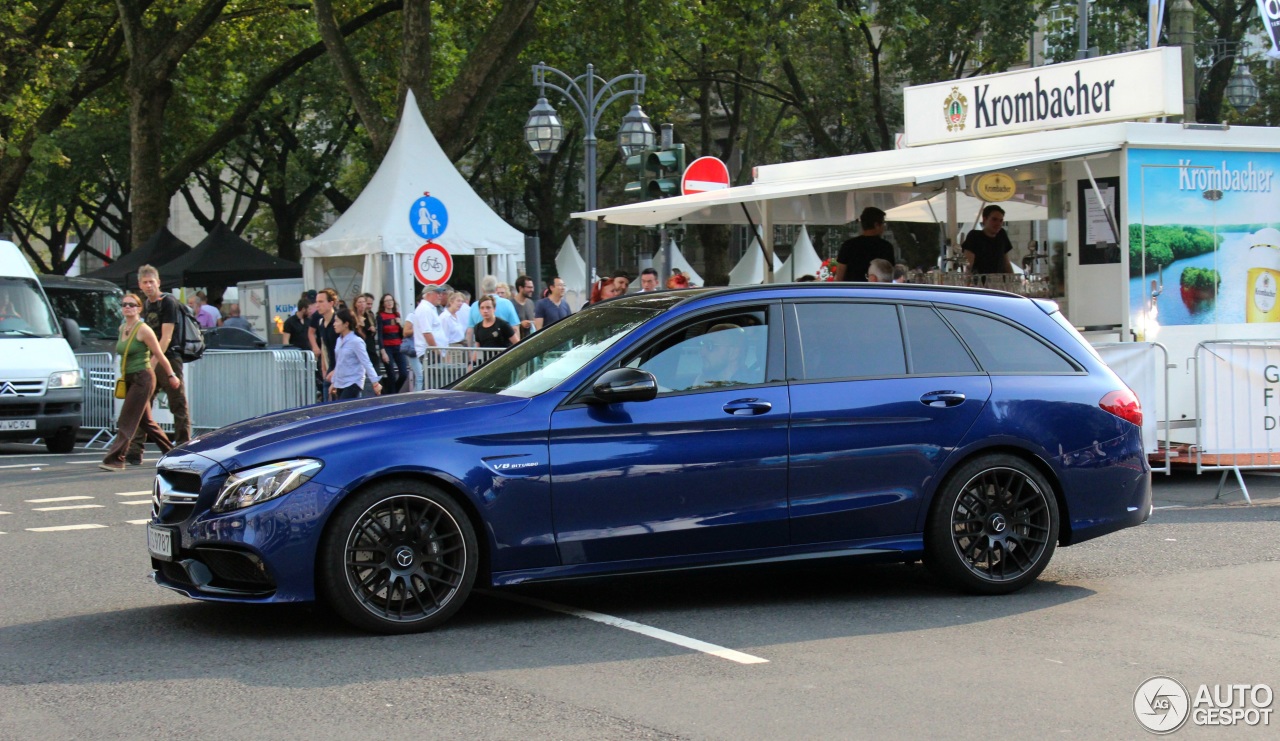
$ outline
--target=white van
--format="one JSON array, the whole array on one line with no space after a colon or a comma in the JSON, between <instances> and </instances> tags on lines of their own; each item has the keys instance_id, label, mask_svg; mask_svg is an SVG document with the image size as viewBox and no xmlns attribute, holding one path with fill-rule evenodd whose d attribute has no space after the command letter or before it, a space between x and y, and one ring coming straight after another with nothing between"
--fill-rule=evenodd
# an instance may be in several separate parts
<instances>
[{"instance_id":1,"label":"white van","mask_svg":"<svg viewBox=\"0 0 1280 741\"><path fill-rule=\"evenodd\" d=\"M38 437L43 438L50 452L65 453L73 449L81 422L81 408L83 400L82 378L72 349L80 345L79 329L74 320L66 319L59 323L33 271L15 244L0 240L0 441L26 440Z\"/></svg>"}]
</instances>

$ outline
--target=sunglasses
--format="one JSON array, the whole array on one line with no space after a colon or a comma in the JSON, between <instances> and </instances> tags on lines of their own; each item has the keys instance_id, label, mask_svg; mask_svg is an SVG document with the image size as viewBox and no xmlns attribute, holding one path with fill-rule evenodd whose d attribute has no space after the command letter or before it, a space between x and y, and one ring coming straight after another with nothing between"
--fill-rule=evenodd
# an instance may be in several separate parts
<instances>
[{"instance_id":1,"label":"sunglasses","mask_svg":"<svg viewBox=\"0 0 1280 741\"><path fill-rule=\"evenodd\" d=\"M140 308L141 304L134 302L122 302L121 307L127 307Z\"/></svg>"}]
</instances>

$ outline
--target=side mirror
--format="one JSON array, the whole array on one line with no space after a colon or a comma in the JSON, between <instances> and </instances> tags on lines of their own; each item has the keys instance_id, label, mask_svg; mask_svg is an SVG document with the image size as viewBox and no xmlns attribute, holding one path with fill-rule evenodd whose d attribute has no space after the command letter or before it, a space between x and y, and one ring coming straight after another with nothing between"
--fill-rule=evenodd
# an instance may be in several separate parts
<instances>
[{"instance_id":1,"label":"side mirror","mask_svg":"<svg viewBox=\"0 0 1280 741\"><path fill-rule=\"evenodd\" d=\"M592 387L594 401L607 404L637 401L647 401L655 398L659 387L654 376L645 371L629 367L610 370L599 377Z\"/></svg>"},{"instance_id":2,"label":"side mirror","mask_svg":"<svg viewBox=\"0 0 1280 741\"><path fill-rule=\"evenodd\" d=\"M69 317L62 317L61 322L64 337L73 351L80 348L83 342L81 332L77 322Z\"/></svg>"}]
</instances>

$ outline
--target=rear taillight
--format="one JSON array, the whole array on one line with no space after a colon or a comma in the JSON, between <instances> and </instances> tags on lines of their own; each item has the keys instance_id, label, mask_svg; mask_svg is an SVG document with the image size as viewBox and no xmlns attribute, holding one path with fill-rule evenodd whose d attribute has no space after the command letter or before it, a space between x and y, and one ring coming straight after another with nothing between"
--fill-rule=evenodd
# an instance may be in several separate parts
<instances>
[{"instance_id":1,"label":"rear taillight","mask_svg":"<svg viewBox=\"0 0 1280 741\"><path fill-rule=\"evenodd\" d=\"M1135 394L1129 388L1113 391L1104 396L1099 403L1100 408L1137 426L1141 427L1143 418L1140 402Z\"/></svg>"}]
</instances>

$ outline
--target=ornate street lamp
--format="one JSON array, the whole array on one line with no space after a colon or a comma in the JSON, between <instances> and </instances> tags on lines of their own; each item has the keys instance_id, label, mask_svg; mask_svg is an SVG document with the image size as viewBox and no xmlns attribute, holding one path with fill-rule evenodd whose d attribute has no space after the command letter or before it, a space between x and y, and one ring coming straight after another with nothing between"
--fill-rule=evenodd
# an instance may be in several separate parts
<instances>
[{"instance_id":1,"label":"ornate street lamp","mask_svg":"<svg viewBox=\"0 0 1280 741\"><path fill-rule=\"evenodd\" d=\"M532 151L545 165L563 142L563 126L554 108L546 100L546 89L550 88L567 98L580 115L585 127L584 145L586 152L584 167L586 211L596 210L597 126L605 109L616 100L629 95L634 96L635 102L619 130L619 143L625 157L653 146L654 131L638 102L639 96L644 93L645 76L637 71L619 76L607 81L595 74L593 65L588 64L586 73L575 78L541 62L532 66L534 84L539 90L539 100L533 108L525 125L525 141ZM597 222L590 220L585 224L587 283L583 288L587 296L595 276ZM548 75L560 78L565 86L548 81ZM631 83L627 89L620 89L624 83Z\"/></svg>"},{"instance_id":2,"label":"ornate street lamp","mask_svg":"<svg viewBox=\"0 0 1280 741\"><path fill-rule=\"evenodd\" d=\"M1225 92L1225 96L1230 103L1238 112L1242 114L1258 102L1259 96L1258 89L1246 64L1243 59L1238 59L1232 75L1228 82Z\"/></svg>"}]
</instances>

